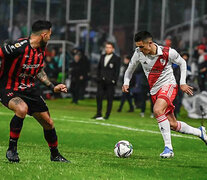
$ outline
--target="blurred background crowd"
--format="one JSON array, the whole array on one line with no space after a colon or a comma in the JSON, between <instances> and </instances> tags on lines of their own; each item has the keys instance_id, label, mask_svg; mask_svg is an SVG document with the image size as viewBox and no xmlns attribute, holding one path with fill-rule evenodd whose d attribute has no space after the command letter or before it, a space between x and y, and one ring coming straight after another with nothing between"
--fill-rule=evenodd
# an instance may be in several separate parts
<instances>
[{"instance_id":1,"label":"blurred background crowd","mask_svg":"<svg viewBox=\"0 0 207 180\"><path fill-rule=\"evenodd\" d=\"M186 61L188 65L188 75L187 80L190 85L194 87L195 96L191 97L184 96L180 90L174 102L176 109L175 113L178 117L182 104L188 112L188 116L194 118L199 118L206 117L207 109L207 8L207 0L135 0L128 1L122 0L14 0L1 0L0 5L0 44L3 45L7 41L14 41L19 38L29 36L31 24L38 19L46 19L51 21L53 25L52 32L53 30L52 39L47 46L47 57L45 63L45 71L52 82L55 84L62 82L66 84L69 89L69 93L60 95L59 97L44 86L40 84L44 97L48 99L72 97L72 103L77 104L79 99L90 98L95 98L97 87L96 83L97 75L97 67L101 56L104 52L105 42L110 41L115 44L115 52L122 60L119 78L115 92L115 98L121 100L118 112L122 111L125 100L129 102L129 112L133 112L135 107L141 109L140 117L144 117L145 113L146 101L150 99L148 83L140 66L136 70L130 86L130 94L126 96L121 91L121 86L123 82L123 76L135 48L133 39L134 33L140 30L146 30L152 33L155 42L162 45L171 47L176 49ZM173 65L174 72L177 82L179 83L180 72L178 65Z\"/></svg>"}]
</instances>

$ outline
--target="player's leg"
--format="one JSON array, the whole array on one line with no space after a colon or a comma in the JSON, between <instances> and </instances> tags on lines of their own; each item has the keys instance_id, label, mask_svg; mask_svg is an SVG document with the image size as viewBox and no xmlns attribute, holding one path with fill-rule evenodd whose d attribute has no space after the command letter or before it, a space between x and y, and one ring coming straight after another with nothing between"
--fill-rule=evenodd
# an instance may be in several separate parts
<instances>
[{"instance_id":1,"label":"player's leg","mask_svg":"<svg viewBox=\"0 0 207 180\"><path fill-rule=\"evenodd\" d=\"M17 144L20 134L23 125L23 121L27 113L28 109L28 107L26 103L19 97L15 97L10 100L8 104L8 108L12 110L15 114L12 119L10 123L10 132L9 147L6 154L7 159L12 162L19 162L19 159L17 151Z\"/></svg>"},{"instance_id":2,"label":"player's leg","mask_svg":"<svg viewBox=\"0 0 207 180\"><path fill-rule=\"evenodd\" d=\"M96 97L97 107L97 112L95 116L93 117L94 119L98 118L102 119L101 118L103 119L102 114L102 104L104 93L104 86L103 82L99 82L98 84Z\"/></svg>"},{"instance_id":3,"label":"player's leg","mask_svg":"<svg viewBox=\"0 0 207 180\"><path fill-rule=\"evenodd\" d=\"M50 116L49 113L50 112L36 112L31 115L40 123L43 128L44 134L44 136L47 142L50 149L51 155L51 161L68 162L70 162L67 160L59 153L58 148L58 141L56 132L53 121Z\"/></svg>"},{"instance_id":4,"label":"player's leg","mask_svg":"<svg viewBox=\"0 0 207 180\"><path fill-rule=\"evenodd\" d=\"M194 135L199 137L200 138L207 144L207 137L205 128L202 126L199 128L195 128L191 126L186 123L181 121L177 121L175 116L174 113L169 113L167 116L168 119L170 123L171 129L173 130L181 133Z\"/></svg>"},{"instance_id":5,"label":"player's leg","mask_svg":"<svg viewBox=\"0 0 207 180\"><path fill-rule=\"evenodd\" d=\"M123 92L122 93L121 100L120 101L120 105L117 111L117 112L121 112L124 104L127 97L126 98L127 94Z\"/></svg>"},{"instance_id":6,"label":"player's leg","mask_svg":"<svg viewBox=\"0 0 207 180\"><path fill-rule=\"evenodd\" d=\"M155 116L158 122L159 128L163 138L165 144L165 148L163 152L159 155L163 158L169 158L174 156L171 140L171 133L170 124L166 115L165 114L166 108L168 107L168 103L163 99L162 98L158 98L155 102L153 109L154 113Z\"/></svg>"},{"instance_id":7,"label":"player's leg","mask_svg":"<svg viewBox=\"0 0 207 180\"><path fill-rule=\"evenodd\" d=\"M114 85L107 85L106 91L107 101L107 108L106 113L104 118L107 119L108 119L111 113L112 108L113 104L114 92Z\"/></svg>"}]
</instances>

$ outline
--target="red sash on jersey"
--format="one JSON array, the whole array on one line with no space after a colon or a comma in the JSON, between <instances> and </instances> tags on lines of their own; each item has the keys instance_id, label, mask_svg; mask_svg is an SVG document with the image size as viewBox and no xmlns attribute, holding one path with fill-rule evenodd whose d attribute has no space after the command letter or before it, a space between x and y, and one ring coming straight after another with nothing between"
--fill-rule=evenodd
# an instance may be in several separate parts
<instances>
[{"instance_id":1,"label":"red sash on jersey","mask_svg":"<svg viewBox=\"0 0 207 180\"><path fill-rule=\"evenodd\" d=\"M163 70L167 64L168 63L169 51L169 47L164 47L162 51L163 53L164 54L160 55L152 68L148 76L148 81L150 88L151 89L156 82L160 76Z\"/></svg>"}]
</instances>

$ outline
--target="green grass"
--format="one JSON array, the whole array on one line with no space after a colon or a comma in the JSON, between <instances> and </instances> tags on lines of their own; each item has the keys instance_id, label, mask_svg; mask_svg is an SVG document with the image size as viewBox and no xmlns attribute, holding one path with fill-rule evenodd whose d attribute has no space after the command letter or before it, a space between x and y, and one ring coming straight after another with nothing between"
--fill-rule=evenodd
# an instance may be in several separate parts
<instances>
[{"instance_id":1,"label":"green grass","mask_svg":"<svg viewBox=\"0 0 207 180\"><path fill-rule=\"evenodd\" d=\"M51 115L54 120L59 142L59 149L62 154L72 162L71 164L50 162L49 155L49 150L43 136L43 131L39 124L32 118L28 116L24 121L24 125L18 145L18 150L21 161L17 164L9 163L5 157L5 153L8 147L9 129L9 124L13 113L4 107L0 105L0 179L67 179L124 179L122 180L133 179L207 179L207 148L203 142L198 139L185 138L194 136L181 135L183 137L172 137L175 156L173 159L160 159L159 155L163 149L163 142L157 126L156 120L149 117L150 113L148 109L145 118L140 118L138 109L133 113L127 113L128 106L127 103L121 113L116 112L119 102L115 100L112 114L109 120L105 121L96 121L89 118L95 114L96 108L95 100L88 100L80 101L79 105L72 105L69 98L64 100L57 100L47 101ZM134 151L131 157L124 159L115 157L113 150L115 143L123 139L131 142L133 146ZM186 113L183 109L179 119L184 121L191 125L196 127L200 126L200 121L186 118ZM123 128L129 127L134 129L128 130ZM148 130L158 133L145 132ZM119 124L121 127L114 127Z\"/></svg>"}]
</instances>

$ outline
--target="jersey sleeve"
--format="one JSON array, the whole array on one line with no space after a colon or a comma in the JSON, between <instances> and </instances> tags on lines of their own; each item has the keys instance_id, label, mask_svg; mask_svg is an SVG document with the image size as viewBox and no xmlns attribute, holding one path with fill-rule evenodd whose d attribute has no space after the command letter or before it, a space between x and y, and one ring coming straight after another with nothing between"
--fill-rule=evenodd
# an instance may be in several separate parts
<instances>
[{"instance_id":1,"label":"jersey sleeve","mask_svg":"<svg viewBox=\"0 0 207 180\"><path fill-rule=\"evenodd\" d=\"M139 63L139 53L137 51L137 49L136 49L133 55L126 71L124 77L124 85L129 85L130 81L135 70Z\"/></svg>"},{"instance_id":2,"label":"jersey sleeve","mask_svg":"<svg viewBox=\"0 0 207 180\"><path fill-rule=\"evenodd\" d=\"M24 50L24 46L23 48L24 44L28 41L26 40L20 40L22 41L17 41L11 44L8 44L0 48L0 57L3 58L12 58L10 59L18 57L23 51Z\"/></svg>"},{"instance_id":3,"label":"jersey sleeve","mask_svg":"<svg viewBox=\"0 0 207 180\"><path fill-rule=\"evenodd\" d=\"M169 60L174 63L178 65L179 65L181 74L180 81L180 85L185 84L186 84L187 71L187 67L186 62L175 49L170 49L169 52Z\"/></svg>"}]
</instances>

